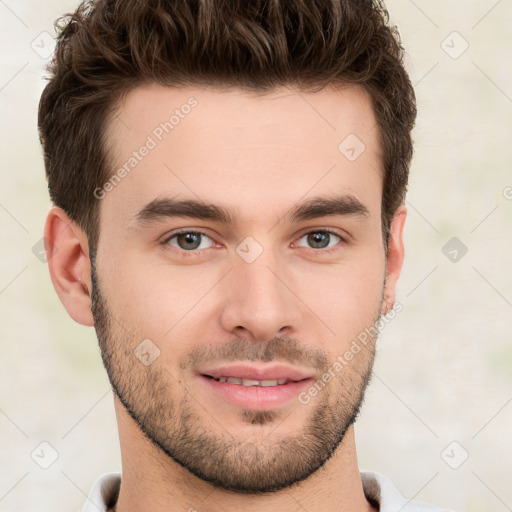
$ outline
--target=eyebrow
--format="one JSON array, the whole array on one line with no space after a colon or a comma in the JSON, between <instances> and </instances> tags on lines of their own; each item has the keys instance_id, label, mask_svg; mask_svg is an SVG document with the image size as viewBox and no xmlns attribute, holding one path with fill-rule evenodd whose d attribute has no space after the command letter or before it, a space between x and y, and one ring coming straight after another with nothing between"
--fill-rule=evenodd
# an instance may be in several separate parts
<instances>
[{"instance_id":1,"label":"eyebrow","mask_svg":"<svg viewBox=\"0 0 512 512\"><path fill-rule=\"evenodd\" d=\"M185 199L179 200L173 198L166 197L154 199L143 207L135 216L137 224L146 226L165 219L180 217L192 218L213 221L232 226L236 224L236 218L231 212L220 206L200 200ZM315 197L297 205L290 209L283 218L291 222L299 222L326 216L345 216L352 215L364 217L369 217L369 210L364 204L351 194L332 197Z\"/></svg>"}]
</instances>

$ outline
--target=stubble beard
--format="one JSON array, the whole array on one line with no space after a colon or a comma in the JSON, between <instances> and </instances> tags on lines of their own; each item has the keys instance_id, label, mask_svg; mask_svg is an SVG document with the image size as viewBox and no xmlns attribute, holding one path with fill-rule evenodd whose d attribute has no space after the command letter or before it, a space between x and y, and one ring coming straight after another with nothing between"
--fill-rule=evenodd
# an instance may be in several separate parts
<instances>
[{"instance_id":1,"label":"stubble beard","mask_svg":"<svg viewBox=\"0 0 512 512\"><path fill-rule=\"evenodd\" d=\"M272 432L288 417L279 410L259 411L244 409L240 410L240 419L244 426L253 425L256 431L260 426L269 431L267 435L256 435L252 438L238 437L222 427L222 418L204 418L205 412L184 386L169 370L156 362L146 367L134 356L133 350L142 339L119 325L109 310L104 296L98 287L98 279L92 259L92 311L103 362L114 392L143 435L165 455L197 477L220 489L242 494L268 493L288 488L310 477L333 456L349 428L357 418L371 377L375 354L376 335L335 378L307 405L298 404L294 407L310 407L309 418L300 430L286 437L272 436ZM277 353L280 357L298 346L295 342L287 338L276 338L259 348L260 361L270 362ZM255 343L237 339L238 349L245 347L254 355ZM324 371L330 365L324 360ZM380 317L377 313L373 326Z\"/></svg>"}]
</instances>

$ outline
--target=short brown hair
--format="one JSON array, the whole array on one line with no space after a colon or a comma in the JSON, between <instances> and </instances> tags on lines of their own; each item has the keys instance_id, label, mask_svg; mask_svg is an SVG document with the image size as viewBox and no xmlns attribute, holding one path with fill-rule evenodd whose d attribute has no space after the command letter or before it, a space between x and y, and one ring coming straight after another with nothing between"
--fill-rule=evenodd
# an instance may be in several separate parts
<instances>
[{"instance_id":1,"label":"short brown hair","mask_svg":"<svg viewBox=\"0 0 512 512\"><path fill-rule=\"evenodd\" d=\"M389 24L389 15L382 2L374 0L89 0L82 2L74 13L63 16L56 23L58 34L56 51L48 68L50 75L40 100L38 124L51 200L67 213L87 234L91 251L95 250L99 235L99 202L94 192L113 172L104 135L107 120L121 98L138 85L153 82L168 86L212 86L235 87L264 92L280 86L292 86L304 91L318 90L328 85L352 83L363 86L371 95L377 121L383 158L384 184L382 207L383 232L387 243L390 221L395 211L404 201L413 149L411 135L416 116L415 92L403 65L403 50L397 30Z\"/></svg>"}]
</instances>

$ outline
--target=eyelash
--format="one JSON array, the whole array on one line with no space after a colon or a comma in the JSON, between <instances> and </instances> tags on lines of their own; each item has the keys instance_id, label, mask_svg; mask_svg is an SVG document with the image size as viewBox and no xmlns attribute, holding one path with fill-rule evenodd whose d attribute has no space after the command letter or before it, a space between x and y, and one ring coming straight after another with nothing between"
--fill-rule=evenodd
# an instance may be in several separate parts
<instances>
[{"instance_id":1,"label":"eyelash","mask_svg":"<svg viewBox=\"0 0 512 512\"><path fill-rule=\"evenodd\" d=\"M178 249L169 245L169 241L181 234L193 233L194 234L199 234L208 238L213 241L211 237L205 232L198 229L193 230L189 229L184 229L172 233L161 242L165 250L177 251L187 257L193 257L198 256L208 249L198 249L187 251L182 249ZM340 249L340 244L346 243L346 239L336 232L326 228L319 229L313 229L302 234L299 238L300 239L312 233L326 233L337 237L341 240L332 247L324 249L305 248L317 253L329 254Z\"/></svg>"}]
</instances>

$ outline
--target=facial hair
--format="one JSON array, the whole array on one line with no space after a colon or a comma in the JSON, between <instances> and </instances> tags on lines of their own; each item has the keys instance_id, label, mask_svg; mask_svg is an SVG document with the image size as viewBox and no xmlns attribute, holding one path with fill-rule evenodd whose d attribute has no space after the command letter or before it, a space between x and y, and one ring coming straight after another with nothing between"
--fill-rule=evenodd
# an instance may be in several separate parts
<instances>
[{"instance_id":1,"label":"facial hair","mask_svg":"<svg viewBox=\"0 0 512 512\"><path fill-rule=\"evenodd\" d=\"M308 405L298 404L294 407L310 407L310 414L302 428L287 437L267 435L250 440L232 434L222 427L222 418L209 418L213 421L205 421L205 412L186 385L185 373L173 375L157 358L150 366L144 366L134 355L134 350L144 337L137 333L138 327L127 329L128 322L119 322L119 315L110 311L104 295L100 289L93 258L91 258L92 310L103 362L114 392L144 436L165 455L197 477L220 489L242 494L268 493L288 488L310 477L333 456L349 428L357 418L371 377L375 354L376 333L353 358L318 394ZM179 373L192 368L200 361L206 361L220 358L224 360L269 362L277 360L313 367L322 375L331 367L326 352L312 349L301 341L285 337L276 337L266 342L257 343L243 339L235 339L221 347L195 347L180 360ZM278 425L286 419L282 411L273 410L257 411L242 409L239 417L243 423L258 426ZM376 313L372 327L377 321L380 313ZM377 311L381 311L382 299ZM343 353L347 348L343 342Z\"/></svg>"}]
</instances>

